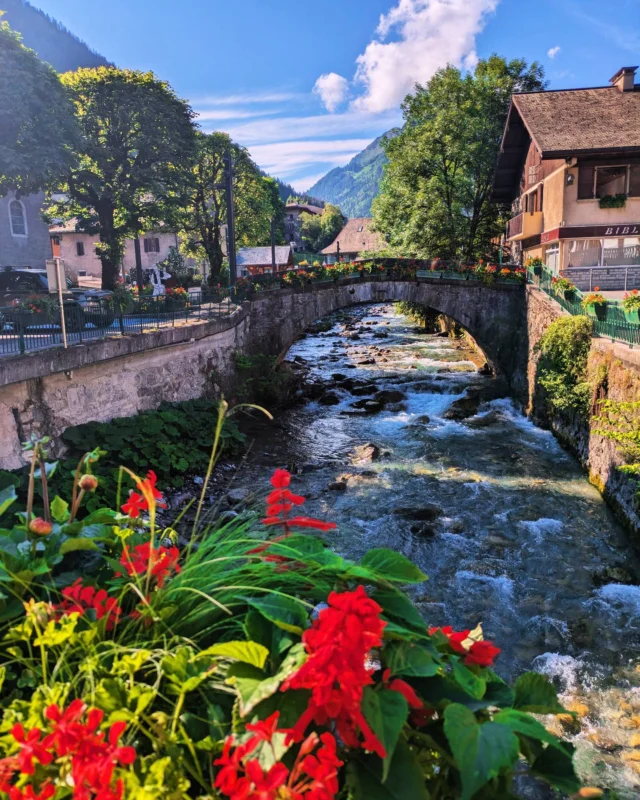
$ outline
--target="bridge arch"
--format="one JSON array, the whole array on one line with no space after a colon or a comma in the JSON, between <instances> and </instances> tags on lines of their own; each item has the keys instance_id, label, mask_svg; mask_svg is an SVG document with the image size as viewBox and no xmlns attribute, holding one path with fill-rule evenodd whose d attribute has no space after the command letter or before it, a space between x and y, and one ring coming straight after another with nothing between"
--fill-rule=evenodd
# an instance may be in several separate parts
<instances>
[{"instance_id":1,"label":"bridge arch","mask_svg":"<svg viewBox=\"0 0 640 800\"><path fill-rule=\"evenodd\" d=\"M517 369L520 339L525 317L525 291L522 285L486 285L473 281L419 279L390 281L355 281L330 285L311 285L301 290L281 290L253 296L250 311L252 340L257 349L277 354L286 351L300 334L315 321L335 311L366 303L407 301L427 306L454 320L472 336L496 373L511 383Z\"/></svg>"}]
</instances>

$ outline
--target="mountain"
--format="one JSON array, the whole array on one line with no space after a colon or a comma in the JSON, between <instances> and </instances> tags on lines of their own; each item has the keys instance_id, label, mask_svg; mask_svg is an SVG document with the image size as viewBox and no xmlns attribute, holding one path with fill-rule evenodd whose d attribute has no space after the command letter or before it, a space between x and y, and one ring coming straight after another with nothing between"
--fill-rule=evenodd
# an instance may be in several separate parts
<instances>
[{"instance_id":1,"label":"mountain","mask_svg":"<svg viewBox=\"0 0 640 800\"><path fill-rule=\"evenodd\" d=\"M397 134L395 129L377 138L364 150L353 158L346 166L334 168L309 189L308 193L340 207L341 211L350 218L371 216L371 205L378 192L387 158L384 152L382 144L384 140Z\"/></svg>"},{"instance_id":2,"label":"mountain","mask_svg":"<svg viewBox=\"0 0 640 800\"><path fill-rule=\"evenodd\" d=\"M265 172L261 170L261 174L274 180L278 188L280 197L284 203L293 202L324 207L324 201L321 200L308 194L298 194L294 187L274 176L270 176Z\"/></svg>"},{"instance_id":3,"label":"mountain","mask_svg":"<svg viewBox=\"0 0 640 800\"><path fill-rule=\"evenodd\" d=\"M108 65L108 61L102 56L95 52L62 25L24 0L0 0L0 11L6 12L0 18L8 23L12 29L20 33L24 44L35 51L40 58L50 64L57 72L64 72L84 67L95 67Z\"/></svg>"}]
</instances>

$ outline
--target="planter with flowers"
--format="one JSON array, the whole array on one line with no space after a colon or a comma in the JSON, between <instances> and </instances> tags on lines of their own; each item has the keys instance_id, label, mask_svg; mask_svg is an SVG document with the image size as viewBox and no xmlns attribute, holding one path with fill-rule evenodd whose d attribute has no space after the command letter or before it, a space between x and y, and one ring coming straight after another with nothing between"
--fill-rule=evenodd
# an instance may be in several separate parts
<instances>
[{"instance_id":1,"label":"planter with flowers","mask_svg":"<svg viewBox=\"0 0 640 800\"><path fill-rule=\"evenodd\" d=\"M624 295L622 305L626 320L636 324L640 323L640 293L637 288Z\"/></svg>"},{"instance_id":2,"label":"planter with flowers","mask_svg":"<svg viewBox=\"0 0 640 800\"><path fill-rule=\"evenodd\" d=\"M526 263L527 268L531 268L535 276L539 277L542 275L544 264L543 260L539 257L534 258L529 258Z\"/></svg>"},{"instance_id":3,"label":"planter with flowers","mask_svg":"<svg viewBox=\"0 0 640 800\"><path fill-rule=\"evenodd\" d=\"M166 288L165 299L165 309L168 311L173 311L185 309L189 306L189 292L184 288L180 287Z\"/></svg>"},{"instance_id":4,"label":"planter with flowers","mask_svg":"<svg viewBox=\"0 0 640 800\"><path fill-rule=\"evenodd\" d=\"M583 298L582 305L589 316L594 317L601 321L606 320L607 314L607 301L605 297L599 293L599 287L594 287L594 291Z\"/></svg>"},{"instance_id":5,"label":"planter with flowers","mask_svg":"<svg viewBox=\"0 0 640 800\"><path fill-rule=\"evenodd\" d=\"M573 302L575 299L577 288L571 281L563 277L552 277L552 289L556 294L561 295L569 302Z\"/></svg>"}]
</instances>

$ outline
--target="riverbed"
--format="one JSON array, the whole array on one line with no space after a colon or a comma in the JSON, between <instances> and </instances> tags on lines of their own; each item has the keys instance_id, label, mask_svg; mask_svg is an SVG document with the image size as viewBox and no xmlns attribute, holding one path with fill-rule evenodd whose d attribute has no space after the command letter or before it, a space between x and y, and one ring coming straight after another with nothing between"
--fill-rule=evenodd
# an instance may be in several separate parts
<instances>
[{"instance_id":1,"label":"riverbed","mask_svg":"<svg viewBox=\"0 0 640 800\"><path fill-rule=\"evenodd\" d=\"M567 706L579 715L578 723L558 732L571 736L578 748L577 765L586 783L617 790L621 798L639 797L640 785L640 672L635 668L640 638L640 570L626 535L576 462L549 433L528 421L507 396L484 400L470 417L451 420L453 404L471 394L491 398L500 395L493 378L478 374L478 361L471 346L459 340L424 333L387 303L335 314L328 330L307 335L293 346L287 358L306 362L314 386L326 385L317 399L300 404L278 416L278 427L258 439L233 485L252 489L258 499L268 490L268 479L274 467L286 467L296 474L293 490L308 497L305 513L338 523L338 531L323 537L343 555L357 559L372 547L390 547L404 554L429 575L429 581L413 591L414 600L429 625L453 625L457 630L483 624L485 635L503 649L496 670L509 679L530 668L546 673L555 681Z\"/></svg>"}]
</instances>

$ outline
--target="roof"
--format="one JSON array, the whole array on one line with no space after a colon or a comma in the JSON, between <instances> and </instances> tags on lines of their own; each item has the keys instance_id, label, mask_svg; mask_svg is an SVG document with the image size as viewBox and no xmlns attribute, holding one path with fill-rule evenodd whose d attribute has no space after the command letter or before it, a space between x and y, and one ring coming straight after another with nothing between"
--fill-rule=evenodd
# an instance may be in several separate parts
<instances>
[{"instance_id":1,"label":"roof","mask_svg":"<svg viewBox=\"0 0 640 800\"><path fill-rule=\"evenodd\" d=\"M518 184L529 146L532 140L544 160L584 156L640 154L640 84L631 91L621 91L615 86L517 94L513 96L505 129L494 182L493 200L500 202L509 202L516 196Z\"/></svg>"},{"instance_id":2,"label":"roof","mask_svg":"<svg viewBox=\"0 0 640 800\"><path fill-rule=\"evenodd\" d=\"M272 266L272 255L270 246L263 247L247 247L238 249L236 256L238 266ZM291 246L275 246L276 265L287 265L292 256Z\"/></svg>"},{"instance_id":3,"label":"roof","mask_svg":"<svg viewBox=\"0 0 640 800\"><path fill-rule=\"evenodd\" d=\"M49 227L49 232L53 234L73 233L77 233L77 219L73 218L72 219L60 224L53 225Z\"/></svg>"},{"instance_id":4,"label":"roof","mask_svg":"<svg viewBox=\"0 0 640 800\"><path fill-rule=\"evenodd\" d=\"M372 218L350 218L332 244L322 250L322 254L329 255L338 254L337 244L339 243L341 253L358 253L364 251L377 251L385 248L386 244L381 235L371 229L373 222Z\"/></svg>"},{"instance_id":5,"label":"roof","mask_svg":"<svg viewBox=\"0 0 640 800\"><path fill-rule=\"evenodd\" d=\"M295 209L299 210L303 212L314 214L321 214L324 212L324 208L312 205L295 203L286 204L286 210L291 210Z\"/></svg>"}]
</instances>

